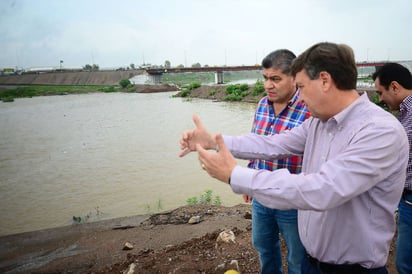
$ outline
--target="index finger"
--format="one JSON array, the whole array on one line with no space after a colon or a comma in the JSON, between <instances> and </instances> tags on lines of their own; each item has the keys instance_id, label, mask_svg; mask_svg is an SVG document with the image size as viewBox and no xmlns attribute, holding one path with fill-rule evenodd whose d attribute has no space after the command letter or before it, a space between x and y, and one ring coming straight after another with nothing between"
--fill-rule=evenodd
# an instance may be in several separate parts
<instances>
[{"instance_id":1,"label":"index finger","mask_svg":"<svg viewBox=\"0 0 412 274\"><path fill-rule=\"evenodd\" d=\"M198 129L202 129L204 128L203 124L200 120L197 114L193 114L193 117L192 118L195 125Z\"/></svg>"}]
</instances>

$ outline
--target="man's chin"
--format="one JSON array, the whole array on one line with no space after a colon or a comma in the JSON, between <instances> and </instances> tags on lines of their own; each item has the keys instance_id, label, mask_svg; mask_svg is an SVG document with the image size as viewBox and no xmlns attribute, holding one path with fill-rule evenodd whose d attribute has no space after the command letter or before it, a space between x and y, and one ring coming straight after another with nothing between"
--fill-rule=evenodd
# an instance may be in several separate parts
<instances>
[{"instance_id":1,"label":"man's chin","mask_svg":"<svg viewBox=\"0 0 412 274\"><path fill-rule=\"evenodd\" d=\"M268 94L267 96L268 96L269 101L276 103L277 103L278 99L278 97L276 96L272 96Z\"/></svg>"}]
</instances>

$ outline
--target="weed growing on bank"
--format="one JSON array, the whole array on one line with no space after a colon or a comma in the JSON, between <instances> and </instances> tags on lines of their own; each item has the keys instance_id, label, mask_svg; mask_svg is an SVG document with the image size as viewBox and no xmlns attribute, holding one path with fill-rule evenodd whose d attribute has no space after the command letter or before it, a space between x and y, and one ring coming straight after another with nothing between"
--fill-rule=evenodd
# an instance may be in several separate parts
<instances>
[{"instance_id":1,"label":"weed growing on bank","mask_svg":"<svg viewBox=\"0 0 412 274\"><path fill-rule=\"evenodd\" d=\"M156 205L153 208L150 204L146 204L145 207L145 209L147 214L151 214L155 212L159 212L159 211L163 210L163 204L161 199L159 198Z\"/></svg>"},{"instance_id":2,"label":"weed growing on bank","mask_svg":"<svg viewBox=\"0 0 412 274\"><path fill-rule=\"evenodd\" d=\"M213 191L211 190L207 190L202 194L201 193L200 197L191 197L186 200L187 204L190 205L202 204L215 205L221 205L221 201L220 196L213 196Z\"/></svg>"}]
</instances>

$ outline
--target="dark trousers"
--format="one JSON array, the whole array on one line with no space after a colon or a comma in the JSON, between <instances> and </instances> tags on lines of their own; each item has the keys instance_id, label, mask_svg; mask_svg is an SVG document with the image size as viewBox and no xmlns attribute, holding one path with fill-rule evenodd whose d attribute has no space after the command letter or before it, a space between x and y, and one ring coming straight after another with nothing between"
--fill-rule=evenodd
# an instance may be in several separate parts
<instances>
[{"instance_id":1,"label":"dark trousers","mask_svg":"<svg viewBox=\"0 0 412 274\"><path fill-rule=\"evenodd\" d=\"M382 267L373 269L367 269L359 265L337 265L322 263L308 255L304 257L301 266L302 274L388 274L386 267Z\"/></svg>"}]
</instances>

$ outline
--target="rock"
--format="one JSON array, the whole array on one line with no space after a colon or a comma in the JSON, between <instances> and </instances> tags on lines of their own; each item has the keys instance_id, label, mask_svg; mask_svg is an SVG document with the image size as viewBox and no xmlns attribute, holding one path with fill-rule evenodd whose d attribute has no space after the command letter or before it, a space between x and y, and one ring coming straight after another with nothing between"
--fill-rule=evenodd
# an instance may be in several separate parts
<instances>
[{"instance_id":1,"label":"rock","mask_svg":"<svg viewBox=\"0 0 412 274\"><path fill-rule=\"evenodd\" d=\"M225 229L227 230L222 231L219 235L216 240L216 244L215 247L217 248L220 242L221 243L230 243L230 242L234 243L235 241L235 236L233 231L229 230Z\"/></svg>"},{"instance_id":2,"label":"rock","mask_svg":"<svg viewBox=\"0 0 412 274\"><path fill-rule=\"evenodd\" d=\"M189 219L188 223L191 224L196 224L200 222L200 216L196 215L198 216L193 216Z\"/></svg>"},{"instance_id":3,"label":"rock","mask_svg":"<svg viewBox=\"0 0 412 274\"><path fill-rule=\"evenodd\" d=\"M136 265L135 263L131 263L126 271L123 272L123 274L134 274L135 272Z\"/></svg>"},{"instance_id":4,"label":"rock","mask_svg":"<svg viewBox=\"0 0 412 274\"><path fill-rule=\"evenodd\" d=\"M132 244L128 242L127 241L124 245L123 250L132 250L134 248Z\"/></svg>"}]
</instances>

